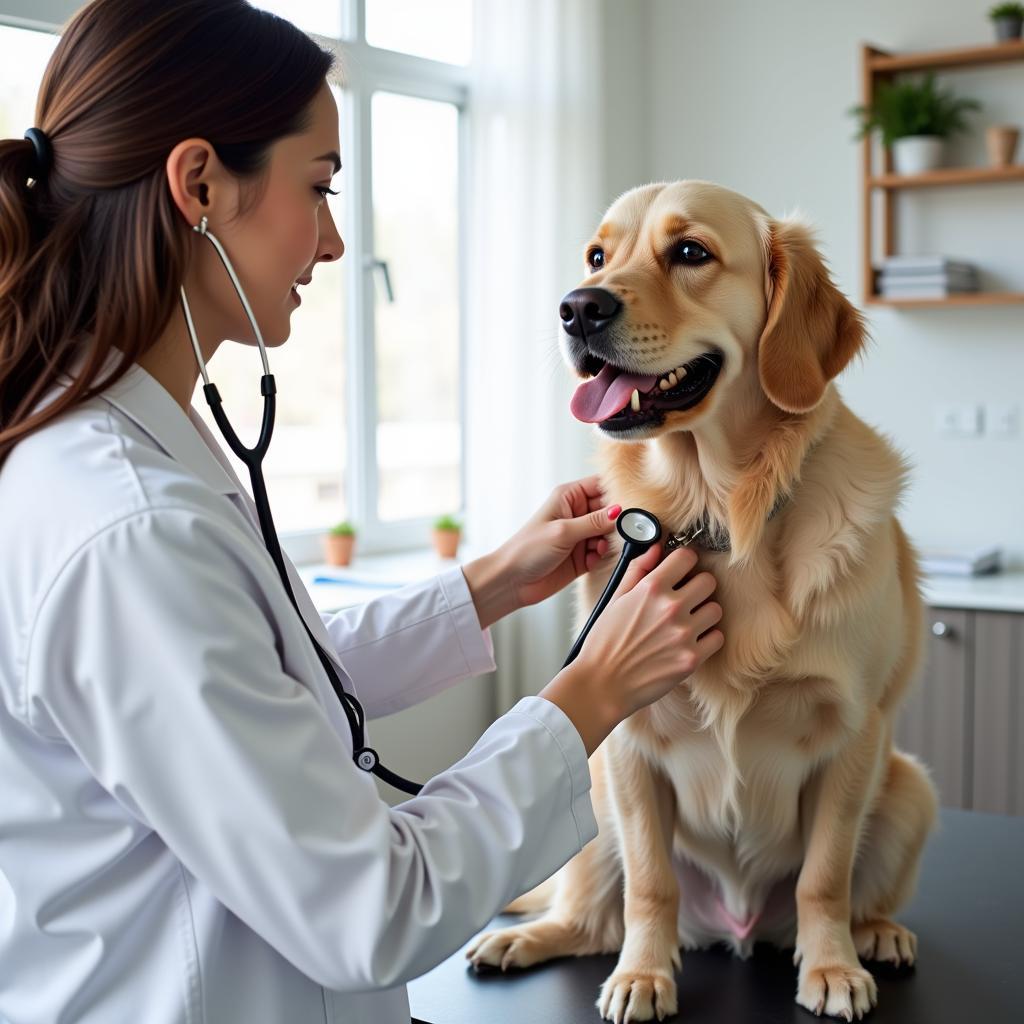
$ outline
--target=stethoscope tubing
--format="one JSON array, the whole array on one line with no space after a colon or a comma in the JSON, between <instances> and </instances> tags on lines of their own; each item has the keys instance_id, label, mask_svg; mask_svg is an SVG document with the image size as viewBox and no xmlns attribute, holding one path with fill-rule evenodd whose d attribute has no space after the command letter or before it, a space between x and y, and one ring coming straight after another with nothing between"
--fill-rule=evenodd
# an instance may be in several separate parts
<instances>
[{"instance_id":1,"label":"stethoscope tubing","mask_svg":"<svg viewBox=\"0 0 1024 1024\"><path fill-rule=\"evenodd\" d=\"M334 663L312 632L300 610L291 584L273 519L262 466L273 432L276 413L276 384L270 371L263 339L254 315L226 251L209 229L205 215L193 229L213 244L226 270L253 329L261 355L264 371L261 381L261 392L264 402L260 433L255 445L250 449L241 442L224 412L222 400L216 385L210 382L184 288L179 291L187 328L204 382L203 391L216 423L232 451L248 469L262 536L289 600L314 648L346 715L353 741L353 760L360 769L370 772L401 791L414 796L422 790L422 785L402 777L382 764L376 752L365 745L365 713L357 697L345 690Z\"/></svg>"}]
</instances>

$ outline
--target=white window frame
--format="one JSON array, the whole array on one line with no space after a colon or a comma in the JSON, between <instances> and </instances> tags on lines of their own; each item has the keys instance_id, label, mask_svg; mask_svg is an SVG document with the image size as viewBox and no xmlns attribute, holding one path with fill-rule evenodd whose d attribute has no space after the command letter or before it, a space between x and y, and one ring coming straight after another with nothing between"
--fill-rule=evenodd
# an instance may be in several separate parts
<instances>
[{"instance_id":1,"label":"white window frame","mask_svg":"<svg viewBox=\"0 0 1024 1024\"><path fill-rule=\"evenodd\" d=\"M371 103L375 91L452 103L458 112L459 222L458 229L460 490L463 508L447 511L465 517L467 251L470 202L470 68L377 48L365 42L366 0L334 0L341 5L342 37L337 39L310 33L313 39L339 57L339 66L330 78L342 90L341 125L346 256L346 382L347 421L346 486L347 517L357 525L361 554L421 549L428 544L433 515L388 522L378 519L377 410L374 304L376 282L374 268L371 126ZM56 32L81 5L81 0L0 0L0 24ZM322 558L321 536L330 523L318 527L281 533L282 545L293 560L300 563L316 562Z\"/></svg>"},{"instance_id":2,"label":"white window frame","mask_svg":"<svg viewBox=\"0 0 1024 1024\"><path fill-rule=\"evenodd\" d=\"M72 0L0 0L0 24L18 28L44 31L54 34L58 34L62 26L84 2Z\"/></svg>"},{"instance_id":3,"label":"white window frame","mask_svg":"<svg viewBox=\"0 0 1024 1024\"><path fill-rule=\"evenodd\" d=\"M346 365L348 423L347 442L347 516L358 526L360 551L369 554L422 548L428 544L433 515L386 522L377 516L378 474L376 436L377 390L375 359L375 290L372 175L371 104L375 92L386 92L454 104L458 113L459 221L458 232L459 324L459 414L461 507L454 514L465 516L467 250L469 209L470 68L372 47L365 39L365 0L342 0L342 38L334 39L310 33L318 43L336 54L340 62L330 81L342 90L341 131L347 273L347 336L349 343ZM282 533L282 544L296 562L318 561L322 528Z\"/></svg>"}]
</instances>

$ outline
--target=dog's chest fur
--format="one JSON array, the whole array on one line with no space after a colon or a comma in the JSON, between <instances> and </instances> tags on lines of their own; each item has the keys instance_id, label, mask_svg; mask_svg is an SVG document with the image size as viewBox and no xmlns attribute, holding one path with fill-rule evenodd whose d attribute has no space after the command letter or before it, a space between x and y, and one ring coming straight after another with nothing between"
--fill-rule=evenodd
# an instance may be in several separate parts
<instances>
[{"instance_id":1,"label":"dog's chest fur","mask_svg":"<svg viewBox=\"0 0 1024 1024\"><path fill-rule=\"evenodd\" d=\"M824 679L777 680L764 683L750 701L734 693L717 694L718 700L696 697L697 677L655 705L633 716L623 729L622 740L636 744L674 788L676 798L677 838L701 861L701 852L714 850L713 861L731 864L738 874L759 861L758 873L784 873L798 864L800 855L799 812L801 793L820 763L839 743L844 732L842 703L833 683Z\"/></svg>"},{"instance_id":2,"label":"dog's chest fur","mask_svg":"<svg viewBox=\"0 0 1024 1024\"><path fill-rule=\"evenodd\" d=\"M616 741L634 743L675 790L675 852L699 866L711 879L725 906L739 917L760 909L775 881L799 870L802 859L801 798L820 764L840 749L856 726L858 699L830 672L813 673L803 657L805 645L814 641L808 633L795 632L787 609L779 602L763 565L738 572L726 566L727 555L702 555L700 568L710 569L719 581L716 597L727 611L727 648L704 665L677 690L624 723Z\"/></svg>"}]
</instances>

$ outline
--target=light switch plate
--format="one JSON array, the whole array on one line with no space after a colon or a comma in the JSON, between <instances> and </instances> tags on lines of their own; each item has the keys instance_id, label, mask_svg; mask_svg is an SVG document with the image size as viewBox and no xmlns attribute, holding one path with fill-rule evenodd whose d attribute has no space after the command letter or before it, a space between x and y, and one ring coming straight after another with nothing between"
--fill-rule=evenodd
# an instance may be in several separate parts
<instances>
[{"instance_id":1,"label":"light switch plate","mask_svg":"<svg viewBox=\"0 0 1024 1024\"><path fill-rule=\"evenodd\" d=\"M950 403L935 406L935 431L941 436L962 438L979 436L983 431L983 411L981 406L977 404Z\"/></svg>"},{"instance_id":2,"label":"light switch plate","mask_svg":"<svg viewBox=\"0 0 1024 1024\"><path fill-rule=\"evenodd\" d=\"M1015 438L1020 435L1021 415L1020 405L1013 403L989 403L986 408L986 418L987 432L991 437L1006 438Z\"/></svg>"}]
</instances>

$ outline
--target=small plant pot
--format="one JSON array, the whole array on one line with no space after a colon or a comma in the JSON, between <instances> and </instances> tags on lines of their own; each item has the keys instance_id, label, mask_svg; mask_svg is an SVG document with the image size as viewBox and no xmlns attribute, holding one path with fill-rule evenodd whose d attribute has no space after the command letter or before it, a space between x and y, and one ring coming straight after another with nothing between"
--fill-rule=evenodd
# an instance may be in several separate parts
<instances>
[{"instance_id":1,"label":"small plant pot","mask_svg":"<svg viewBox=\"0 0 1024 1024\"><path fill-rule=\"evenodd\" d=\"M1014 163L1014 158L1020 134L1016 127L1007 125L993 125L986 128L986 142L990 163L994 167L1008 166Z\"/></svg>"},{"instance_id":2,"label":"small plant pot","mask_svg":"<svg viewBox=\"0 0 1024 1024\"><path fill-rule=\"evenodd\" d=\"M325 534L324 539L324 545L325 557L328 564L336 566L347 566L351 563L355 540L355 535L339 535Z\"/></svg>"},{"instance_id":3,"label":"small plant pot","mask_svg":"<svg viewBox=\"0 0 1024 1024\"><path fill-rule=\"evenodd\" d=\"M940 136L904 136L893 141L892 149L895 172L902 175L915 175L936 169L942 166L944 154L944 138Z\"/></svg>"},{"instance_id":4,"label":"small plant pot","mask_svg":"<svg viewBox=\"0 0 1024 1024\"><path fill-rule=\"evenodd\" d=\"M995 26L997 41L1002 42L1021 38L1024 21L1020 15L1008 15L993 19Z\"/></svg>"},{"instance_id":5,"label":"small plant pot","mask_svg":"<svg viewBox=\"0 0 1024 1024\"><path fill-rule=\"evenodd\" d=\"M455 558L461 535L461 530L439 529L434 528L432 532L433 545L436 552L441 558Z\"/></svg>"}]
</instances>

